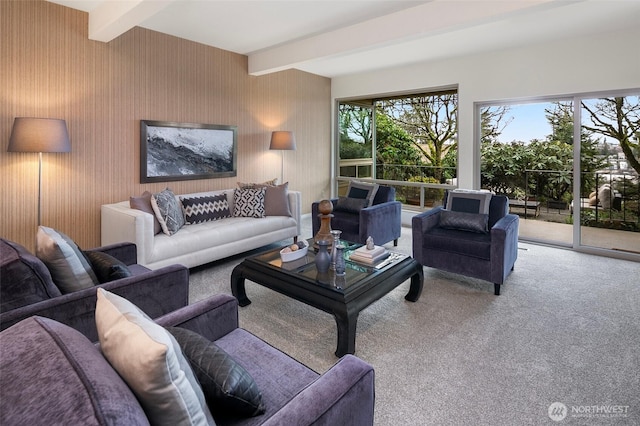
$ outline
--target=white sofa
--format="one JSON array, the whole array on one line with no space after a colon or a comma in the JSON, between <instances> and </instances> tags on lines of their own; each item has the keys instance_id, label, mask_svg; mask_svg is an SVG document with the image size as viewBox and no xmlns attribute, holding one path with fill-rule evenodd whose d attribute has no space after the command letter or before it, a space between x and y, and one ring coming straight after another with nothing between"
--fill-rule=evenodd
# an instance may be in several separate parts
<instances>
[{"instance_id":1,"label":"white sofa","mask_svg":"<svg viewBox=\"0 0 640 426\"><path fill-rule=\"evenodd\" d=\"M301 201L301 193L297 191L288 191L289 206L292 216L269 216L262 218L232 217L196 224L185 225L177 232L171 236L161 233L154 235L154 217L150 214L130 207L129 201L101 205L101 246L121 242L131 242L137 245L138 263L152 269L156 269L173 264L181 264L190 268L257 248L288 238L295 238L300 235ZM233 210L233 189L207 192L175 195L188 197L205 196L226 193L231 213Z\"/></svg>"}]
</instances>

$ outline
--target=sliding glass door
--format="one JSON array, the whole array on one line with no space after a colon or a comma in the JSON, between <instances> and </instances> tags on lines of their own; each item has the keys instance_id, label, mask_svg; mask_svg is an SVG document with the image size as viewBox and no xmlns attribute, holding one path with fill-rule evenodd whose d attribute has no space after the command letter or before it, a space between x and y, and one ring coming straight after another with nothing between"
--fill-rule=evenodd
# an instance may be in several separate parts
<instances>
[{"instance_id":1,"label":"sliding glass door","mask_svg":"<svg viewBox=\"0 0 640 426\"><path fill-rule=\"evenodd\" d=\"M606 250L609 254L632 258L640 254L640 187L639 182L640 160L640 100L637 92L606 94L601 96L575 97L526 103L508 103L485 105L479 107L479 120L481 127L481 180L483 188L509 196L511 213L520 214L520 239L528 240L595 251Z\"/></svg>"}]
</instances>

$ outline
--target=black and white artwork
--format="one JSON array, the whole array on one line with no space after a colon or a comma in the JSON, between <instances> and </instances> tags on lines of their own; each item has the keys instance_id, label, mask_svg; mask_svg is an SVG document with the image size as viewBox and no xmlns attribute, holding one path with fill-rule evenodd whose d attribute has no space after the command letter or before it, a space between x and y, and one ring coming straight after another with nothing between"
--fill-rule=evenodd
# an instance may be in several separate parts
<instances>
[{"instance_id":1,"label":"black and white artwork","mask_svg":"<svg viewBox=\"0 0 640 426\"><path fill-rule=\"evenodd\" d=\"M151 182L187 180L237 176L237 127L233 126L166 122L141 120L141 183Z\"/></svg>"}]
</instances>

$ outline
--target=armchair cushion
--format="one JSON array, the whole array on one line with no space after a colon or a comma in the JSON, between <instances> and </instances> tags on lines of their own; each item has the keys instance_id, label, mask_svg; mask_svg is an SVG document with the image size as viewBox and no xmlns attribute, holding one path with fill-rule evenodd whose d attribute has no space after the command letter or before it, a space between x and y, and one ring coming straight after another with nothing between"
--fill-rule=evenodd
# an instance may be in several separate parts
<instances>
[{"instance_id":1,"label":"armchair cushion","mask_svg":"<svg viewBox=\"0 0 640 426\"><path fill-rule=\"evenodd\" d=\"M445 209L440 212L439 226L445 228L481 233L488 233L488 214L469 213L457 211L451 211Z\"/></svg>"},{"instance_id":2,"label":"armchair cushion","mask_svg":"<svg viewBox=\"0 0 640 426\"><path fill-rule=\"evenodd\" d=\"M379 185L374 183L369 183L351 180L349 184L347 191L347 197L350 198L363 199L367 201L365 207L371 206L378 190Z\"/></svg>"},{"instance_id":3,"label":"armchair cushion","mask_svg":"<svg viewBox=\"0 0 640 426\"><path fill-rule=\"evenodd\" d=\"M352 213L359 213L362 209L367 207L368 203L368 199L346 197L340 196L336 204L334 211L342 211Z\"/></svg>"},{"instance_id":4,"label":"armchair cushion","mask_svg":"<svg viewBox=\"0 0 640 426\"><path fill-rule=\"evenodd\" d=\"M36 254L38 258L42 260L50 271L53 281L63 294L72 292L92 287L100 282L93 271L90 263L73 240L63 233L44 226L39 226L36 237L37 241L37 247Z\"/></svg>"},{"instance_id":5,"label":"armchair cushion","mask_svg":"<svg viewBox=\"0 0 640 426\"><path fill-rule=\"evenodd\" d=\"M152 424L183 424L201 425L212 424L213 420L207 406L200 386L175 339L162 327L152 321L147 315L126 299L99 288L97 293L96 320L101 349L108 361L126 382L140 401L144 410Z\"/></svg>"},{"instance_id":6,"label":"armchair cushion","mask_svg":"<svg viewBox=\"0 0 640 426\"><path fill-rule=\"evenodd\" d=\"M96 275L100 283L104 283L132 276L133 275L125 263L106 253L98 251L84 251L83 253L87 258L90 261L92 269Z\"/></svg>"},{"instance_id":7,"label":"armchair cushion","mask_svg":"<svg viewBox=\"0 0 640 426\"><path fill-rule=\"evenodd\" d=\"M201 386L209 408L214 412L227 412L249 417L256 416L265 412L262 396L252 376L228 354L214 343L196 332L181 327L167 327L168 331L176 338L185 356L189 362Z\"/></svg>"},{"instance_id":8,"label":"armchair cushion","mask_svg":"<svg viewBox=\"0 0 640 426\"><path fill-rule=\"evenodd\" d=\"M448 192L446 207L448 210L461 212L485 214L489 215L489 210L492 193L487 191L455 190Z\"/></svg>"}]
</instances>

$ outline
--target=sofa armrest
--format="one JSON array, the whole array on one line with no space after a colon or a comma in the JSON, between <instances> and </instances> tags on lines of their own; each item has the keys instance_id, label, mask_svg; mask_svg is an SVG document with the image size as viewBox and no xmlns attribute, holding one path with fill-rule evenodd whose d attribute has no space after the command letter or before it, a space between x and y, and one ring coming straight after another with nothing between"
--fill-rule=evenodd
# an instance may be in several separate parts
<instances>
[{"instance_id":1,"label":"sofa armrest","mask_svg":"<svg viewBox=\"0 0 640 426\"><path fill-rule=\"evenodd\" d=\"M518 237L519 219L518 215L512 214L508 214L496 222L490 231L491 235L491 278L492 282L501 284L514 264L517 258L518 244Z\"/></svg>"},{"instance_id":2,"label":"sofa armrest","mask_svg":"<svg viewBox=\"0 0 640 426\"><path fill-rule=\"evenodd\" d=\"M122 242L109 245L88 250L89 251L103 252L121 261L126 265L132 265L137 263L137 248L135 244L128 242Z\"/></svg>"},{"instance_id":3,"label":"sofa armrest","mask_svg":"<svg viewBox=\"0 0 640 426\"><path fill-rule=\"evenodd\" d=\"M210 341L214 341L229 333L238 327L238 303L236 298L226 294L218 294L175 311L154 320L159 324L163 326L180 326L195 332L205 337Z\"/></svg>"},{"instance_id":4,"label":"sofa armrest","mask_svg":"<svg viewBox=\"0 0 640 426\"><path fill-rule=\"evenodd\" d=\"M417 261L422 263L424 258L423 251L422 252L424 235L432 229L439 225L440 213L444 208L441 205L434 208L416 215L412 219L412 250L413 256Z\"/></svg>"},{"instance_id":5,"label":"sofa armrest","mask_svg":"<svg viewBox=\"0 0 640 426\"><path fill-rule=\"evenodd\" d=\"M0 330L7 328L28 317L37 315L53 319L69 326L77 330L94 342L98 340L95 322L96 288L100 287L119 295L131 301L153 319L188 305L189 281L189 272L187 268L181 265L173 265L167 267L82 290L19 308L0 314Z\"/></svg>"},{"instance_id":6,"label":"sofa armrest","mask_svg":"<svg viewBox=\"0 0 640 426\"><path fill-rule=\"evenodd\" d=\"M136 244L137 254L137 263L144 266L151 263L151 254L153 253L154 241L154 219L151 214L135 209L130 208L128 202L120 202L120 203L101 205L101 245L106 246L117 243L124 242L130 242Z\"/></svg>"},{"instance_id":7,"label":"sofa armrest","mask_svg":"<svg viewBox=\"0 0 640 426\"><path fill-rule=\"evenodd\" d=\"M297 234L298 236L302 234L301 227L301 200L302 196L301 192L297 191L288 191L288 197L289 205L292 217L296 220L297 224Z\"/></svg>"},{"instance_id":8,"label":"sofa armrest","mask_svg":"<svg viewBox=\"0 0 640 426\"><path fill-rule=\"evenodd\" d=\"M398 201L390 201L370 206L360 210L359 231L360 241L365 241L370 235L375 243L380 245L399 238L401 234L401 218L402 204Z\"/></svg>"},{"instance_id":9,"label":"sofa armrest","mask_svg":"<svg viewBox=\"0 0 640 426\"><path fill-rule=\"evenodd\" d=\"M374 377L374 370L372 366L352 355L345 355L335 365L295 396L283 407L265 422L264 425L317 425L337 425L341 424L358 425L373 425L375 396Z\"/></svg>"}]
</instances>

